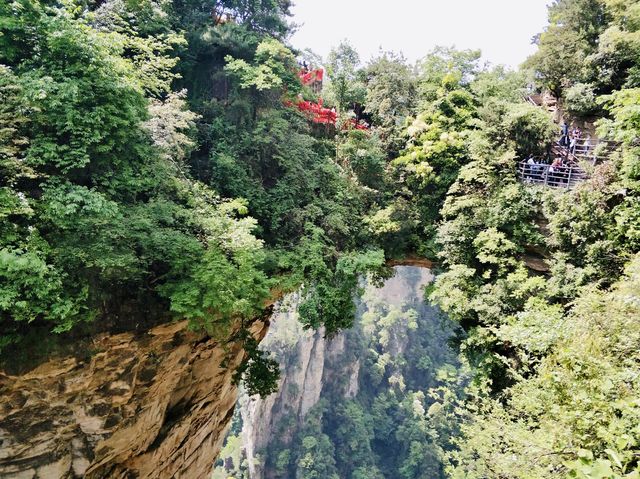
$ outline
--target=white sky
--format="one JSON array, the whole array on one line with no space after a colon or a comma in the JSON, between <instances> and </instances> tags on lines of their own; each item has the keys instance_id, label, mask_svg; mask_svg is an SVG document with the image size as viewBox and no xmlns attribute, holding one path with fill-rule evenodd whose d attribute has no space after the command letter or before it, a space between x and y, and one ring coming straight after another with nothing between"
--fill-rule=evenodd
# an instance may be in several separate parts
<instances>
[{"instance_id":1,"label":"white sky","mask_svg":"<svg viewBox=\"0 0 640 479\"><path fill-rule=\"evenodd\" d=\"M292 46L300 49L309 48L325 58L331 48L346 38L358 51L363 63L376 55L380 48L403 53L411 63L422 57L437 45L450 46L454 45L460 49L481 49L484 59L494 64L504 64L515 68L536 49L531 43L532 36L541 31L547 22L546 6L552 0L395 0L391 1L375 0L294 0L293 22L301 25L291 39Z\"/></svg>"}]
</instances>

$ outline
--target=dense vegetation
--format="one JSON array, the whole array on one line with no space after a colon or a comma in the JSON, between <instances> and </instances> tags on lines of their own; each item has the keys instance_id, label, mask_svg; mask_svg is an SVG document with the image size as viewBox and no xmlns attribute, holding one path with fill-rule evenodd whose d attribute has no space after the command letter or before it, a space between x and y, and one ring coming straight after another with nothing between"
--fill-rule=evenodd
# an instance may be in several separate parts
<instances>
[{"instance_id":1,"label":"dense vegetation","mask_svg":"<svg viewBox=\"0 0 640 479\"><path fill-rule=\"evenodd\" d=\"M469 333L463 352L477 378L458 402L453 401L440 411L458 430L454 449L446 454L450 477L581 477L586 478L637 477L639 436L638 332L637 271L639 197L638 183L637 110L640 98L635 71L640 50L636 39L640 11L636 2L560 1L550 7L551 26L541 35L538 53L528 61L541 84L563 95L569 107L578 84L598 76L594 105L607 113L599 123L599 135L622 142L617 153L591 171L591 179L570 192L538 191L517 183L509 165L517 148L494 136L491 127L484 127L475 142L473 160L464 166L447 195L437 236L444 273L438 277L432 296L452 318L464 324ZM544 250L551 271L542 277L527 270L526 251ZM564 51L582 44L581 69L563 70L568 65L548 63L560 53L576 58L577 53ZM581 43L566 41L566 37L579 38Z\"/></svg>"},{"instance_id":2,"label":"dense vegetation","mask_svg":"<svg viewBox=\"0 0 640 479\"><path fill-rule=\"evenodd\" d=\"M403 438L406 425L399 415L389 422L379 415L378 391L360 393L366 407L329 396L295 430L292 441L273 444L265 458L277 477L289 477L294 463L296 477L437 477L441 466L448 477L464 478L559 477L602 478L639 477L640 417L638 275L639 175L638 78L640 11L636 2L564 0L550 6L550 26L538 37L539 49L521 72L479 68L477 52L433 51L414 70L393 54L385 54L351 76L352 92L358 92L374 127L367 155L383 150L386 161L380 195L364 220L369 232L390 255L401 250L437 256L442 268L429 297L466 330L457 375L441 375L436 385L426 389L425 411L410 422L421 431L411 438ZM618 142L618 148L607 161L589 169L590 179L570 192L533 188L517 181L514 164L530 155L543 156L558 133L546 112L522 101L532 79L538 88L552 90L576 121L597 121L598 136ZM387 424L387 434L418 452L407 454L383 441L390 455L379 452L376 428ZM403 410L404 399L392 396L396 385L386 377L381 386L390 410ZM404 358L414 366L430 356L423 351L412 351ZM528 262L543 258L549 269L541 273L530 269ZM341 434L342 424L351 424L348 441ZM377 370L371 365L363 367L365 376ZM349 450L349 467L342 461Z\"/></svg>"},{"instance_id":3,"label":"dense vegetation","mask_svg":"<svg viewBox=\"0 0 640 479\"><path fill-rule=\"evenodd\" d=\"M98 330L143 327L171 316L184 317L213 334L225 336L233 319L251 320L260 314L272 291L297 287L304 281L308 305L302 319L311 326L325 325L328 333L349 325L354 309L352 298L360 272L381 266L384 256L370 245L361 220L372 196L336 163L331 133L313 130L304 117L282 101L301 92L294 54L279 41L286 32L287 2L128 2L66 3L20 0L0 3L0 49L2 109L1 245L0 344L7 357L23 349L24 340L45 344L56 333L70 332L69 339Z\"/></svg>"},{"instance_id":4,"label":"dense vegetation","mask_svg":"<svg viewBox=\"0 0 640 479\"><path fill-rule=\"evenodd\" d=\"M324 63L331 81L323 96L339 113L338 128L311 125L287 100L314 97L296 78L296 53L286 46L288 0L105 0L0 0L0 350L3 357L23 360L25 352L61 339L69 343L96 331L141 328L172 317L190 319L192 326L225 338L233 321L247 322L260 315L275 292L302 287L301 322L332 334L351 325L359 277L369 271L380 275L386 258L411 254L437 258L442 269L429 297L469 333L461 348L462 376L474 376L468 385L447 376L432 393L441 398L423 414L426 421L446 424L432 441L449 477L564 477L601 478L638 477L640 446L640 327L638 306L640 233L640 6L635 0L557 0L549 8L549 24L538 38L538 50L519 72L479 66L479 52L437 48L414 67L397 54L385 53L364 66L348 43L338 46ZM557 130L546 112L521 100L528 88L548 89L560 98L570 115L597 121L600 136L619 142L612 158L590 170L590 179L570 192L541 190L517 182L516 161L545 153ZM253 360L248 364L250 390L270 391L274 368L241 330ZM545 256L549 271L539 275L526 266L532 252ZM341 127L355 115L372 123L370 133ZM432 477L418 469L401 477Z\"/></svg>"}]
</instances>

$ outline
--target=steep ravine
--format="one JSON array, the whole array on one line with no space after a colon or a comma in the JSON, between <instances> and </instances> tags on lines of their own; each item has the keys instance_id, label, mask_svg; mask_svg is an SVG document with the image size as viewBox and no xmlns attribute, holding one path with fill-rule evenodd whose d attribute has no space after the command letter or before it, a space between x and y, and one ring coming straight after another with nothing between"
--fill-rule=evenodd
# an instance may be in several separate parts
<instances>
[{"instance_id":1,"label":"steep ravine","mask_svg":"<svg viewBox=\"0 0 640 479\"><path fill-rule=\"evenodd\" d=\"M220 341L188 330L187 321L155 327L142 335L130 333L100 336L94 339L90 359L71 357L52 359L26 374L14 376L0 372L0 473L2 479L121 478L129 477L156 479L182 478L195 479L208 477L227 430L237 398L237 389L232 380L233 372L245 357L241 343ZM266 334L267 323L259 321L252 324L251 331L260 340Z\"/></svg>"},{"instance_id":2,"label":"steep ravine","mask_svg":"<svg viewBox=\"0 0 640 479\"><path fill-rule=\"evenodd\" d=\"M398 378L406 387L399 395L411 395L413 391L426 390L436 383L436 369L448 364L455 364L455 356L446 343L453 334L452 326L441 322L442 317L435 308L423 303L423 287L434 278L428 268L414 266L395 266L396 274L380 288L367 285L353 328L331 339L324 339L322 331L305 331L297 321L296 307L298 301L295 295L289 296L287 305L281 305L272 318L270 329L261 346L275 355L280 363L282 374L278 391L267 398L250 398L241 393L239 413L235 423L241 422L240 430L235 427L219 459L213 478L240 477L254 479L276 479L299 476L292 460L288 469L276 466L278 452L296 449L295 441L299 442L306 418L322 402L329 411L336 404L349 401L365 404L379 391L396 387ZM385 355L395 359L404 358L395 363L389 360L380 375L380 380L374 380L375 358L384 361ZM324 419L323 433L331 434L330 427ZM428 371L418 364L420 359L429 364ZM424 353L425 347L430 349L429 355Z\"/></svg>"},{"instance_id":3,"label":"steep ravine","mask_svg":"<svg viewBox=\"0 0 640 479\"><path fill-rule=\"evenodd\" d=\"M280 361L282 374L278 391L267 398L249 398L242 394L240 401L240 412L242 419L242 443L247 459L247 464L251 478L266 478L273 477L269 470L265 470L261 456L272 440L274 432L278 430L280 440L286 442L291 440L296 427L321 398L325 385L339 380L341 385L341 394L345 397L355 397L358 391L358 377L360 370L360 360L346 353L346 332L330 340L325 339L322 331L303 331L298 322L295 310L295 297L291 310L281 311L274 316L271 330L263 342L262 348L276 353ZM288 429L283 430L279 427L285 418L292 415L298 420ZM281 340L282 336L288 336L289 340L298 338L294 345Z\"/></svg>"},{"instance_id":4,"label":"steep ravine","mask_svg":"<svg viewBox=\"0 0 640 479\"><path fill-rule=\"evenodd\" d=\"M189 330L184 321L157 326L145 333L104 334L94 338L85 357L70 356L53 358L24 374L16 375L0 372L0 477L13 479L104 478L207 478L221 449L234 412L238 391L232 380L233 373L244 357L241 343L214 339ZM368 295L360 305L356 326L327 341L322 331L304 331L297 319L298 296L291 295L279 305L269 328L265 321L256 321L251 328L254 337L264 339L262 347L277 354L283 369L278 392L264 399L240 398L239 415L243 418L242 445L252 479L279 477L264 465L263 454L272 442L276 429L281 442L291 441L307 415L328 394L352 400L358 396L363 378L366 344L361 337L381 333L373 323L363 327L363 314L375 303L400 308L408 300L422 302L422 287L432 279L427 268L400 266L397 274L380 289L367 288ZM387 348L390 355L403 355L409 342L405 323L389 329ZM292 416L296 419L286 427L282 424Z\"/></svg>"}]
</instances>

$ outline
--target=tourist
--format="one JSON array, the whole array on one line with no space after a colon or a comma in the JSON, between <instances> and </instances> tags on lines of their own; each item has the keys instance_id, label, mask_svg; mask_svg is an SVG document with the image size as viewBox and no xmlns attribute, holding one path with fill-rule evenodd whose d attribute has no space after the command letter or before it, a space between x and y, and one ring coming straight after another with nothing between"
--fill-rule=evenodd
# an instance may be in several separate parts
<instances>
[{"instance_id":1,"label":"tourist","mask_svg":"<svg viewBox=\"0 0 640 479\"><path fill-rule=\"evenodd\" d=\"M575 127L573 130L573 137L577 138L578 139L581 137L582 133L581 129L579 127Z\"/></svg>"},{"instance_id":2,"label":"tourist","mask_svg":"<svg viewBox=\"0 0 640 479\"><path fill-rule=\"evenodd\" d=\"M524 169L525 178L532 179L534 175L534 172L536 163L533 157L532 156L527 159L526 163L526 167Z\"/></svg>"},{"instance_id":3,"label":"tourist","mask_svg":"<svg viewBox=\"0 0 640 479\"><path fill-rule=\"evenodd\" d=\"M563 147L568 147L569 145L569 127L567 123L565 122L564 121L561 127L561 136L559 141L559 145Z\"/></svg>"},{"instance_id":4,"label":"tourist","mask_svg":"<svg viewBox=\"0 0 640 479\"><path fill-rule=\"evenodd\" d=\"M561 169L563 165L562 158L556 157L552 163L548 170L548 183L552 186L556 186L559 182Z\"/></svg>"},{"instance_id":5,"label":"tourist","mask_svg":"<svg viewBox=\"0 0 640 479\"><path fill-rule=\"evenodd\" d=\"M567 141L567 137L564 135L562 135L558 143L561 147L566 147L568 143Z\"/></svg>"},{"instance_id":6,"label":"tourist","mask_svg":"<svg viewBox=\"0 0 640 479\"><path fill-rule=\"evenodd\" d=\"M583 149L583 153L585 156L588 155L589 152L591 148L591 135L589 134L588 133L582 145Z\"/></svg>"},{"instance_id":7,"label":"tourist","mask_svg":"<svg viewBox=\"0 0 640 479\"><path fill-rule=\"evenodd\" d=\"M544 166L542 163L538 162L531 156L527 162L530 170L530 176L533 181L539 181L542 179L542 175L544 171Z\"/></svg>"},{"instance_id":8,"label":"tourist","mask_svg":"<svg viewBox=\"0 0 640 479\"><path fill-rule=\"evenodd\" d=\"M578 140L578 137L574 134L571 138L570 142L569 147L570 152L575 155L576 148Z\"/></svg>"}]
</instances>

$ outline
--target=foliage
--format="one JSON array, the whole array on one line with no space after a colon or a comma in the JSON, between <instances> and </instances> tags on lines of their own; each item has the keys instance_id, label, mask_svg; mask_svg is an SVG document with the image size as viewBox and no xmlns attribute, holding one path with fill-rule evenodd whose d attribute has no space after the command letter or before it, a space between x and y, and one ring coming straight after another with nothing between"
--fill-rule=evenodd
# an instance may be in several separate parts
<instances>
[{"instance_id":1,"label":"foliage","mask_svg":"<svg viewBox=\"0 0 640 479\"><path fill-rule=\"evenodd\" d=\"M638 40L639 14L636 3L632 0L557 0L549 9L549 26L537 38L538 50L525 64L535 71L538 82L558 96L569 93L569 89L584 84L592 84L598 93L606 93L625 87L637 86L638 76L637 63L640 58L640 44ZM572 91L572 97L578 92Z\"/></svg>"},{"instance_id":2,"label":"foliage","mask_svg":"<svg viewBox=\"0 0 640 479\"><path fill-rule=\"evenodd\" d=\"M599 0L558 0L549 7L549 24L546 28L537 38L538 51L527 60L526 65L534 69L538 80L543 86L558 96L562 94L563 90L576 82L587 82L593 79L593 70L590 56L597 52L598 38L605 26L606 15L603 3Z\"/></svg>"},{"instance_id":3,"label":"foliage","mask_svg":"<svg viewBox=\"0 0 640 479\"><path fill-rule=\"evenodd\" d=\"M379 190L383 188L384 184L386 163L385 156L382 146L378 137L362 130L353 129L346 132L338 142L337 149L337 160L347 169L352 170L359 183L366 187Z\"/></svg>"},{"instance_id":4,"label":"foliage","mask_svg":"<svg viewBox=\"0 0 640 479\"><path fill-rule=\"evenodd\" d=\"M548 146L555 138L556 128L546 112L532 105L521 103L509 105L500 124L500 130L504 136L500 138L500 134L496 135L498 141L502 140L502 144L506 147L512 148L516 153L519 159L524 159L530 156L542 157L546 151Z\"/></svg>"},{"instance_id":5,"label":"foliage","mask_svg":"<svg viewBox=\"0 0 640 479\"><path fill-rule=\"evenodd\" d=\"M366 100L366 113L370 115L375 130L380 136L384 149L393 157L404 147L403 131L407 120L413 114L417 92L417 79L413 70L404 57L390 52L383 52L379 57L371 61L365 68Z\"/></svg>"},{"instance_id":6,"label":"foliage","mask_svg":"<svg viewBox=\"0 0 640 479\"><path fill-rule=\"evenodd\" d=\"M612 118L600 121L599 134L621 142L619 151L612 153L611 160L589 170L590 179L569 192L541 191L518 184L513 174L513 158L533 154L542 155L554 132L546 115L518 102L501 86L512 80L502 74L488 78L481 73L471 88L481 99L476 130L469 147L473 160L462 167L445 200L437 236L444 269L430 295L451 318L462 323L469 333L460 350L474 373L474 381L464 386L464 395L445 388L435 410L446 425L442 442L449 445L447 474L451 477L637 477L637 386L631 377L635 359L630 358L627 340L634 342L636 326L630 324L637 285L638 244L635 240L637 200L637 91L619 88L634 75L631 64L615 61L616 54L604 47L607 36L622 24L616 8L634 18L627 3L568 0L555 2L550 8L551 24L541 37L538 52L530 60L545 87L564 93L568 107L576 114L598 113L595 103L609 110ZM526 267L542 254L550 270L542 277ZM627 280L618 281L627 264ZM626 56L629 44L619 50ZM634 29L632 20L625 34Z\"/></svg>"},{"instance_id":7,"label":"foliage","mask_svg":"<svg viewBox=\"0 0 640 479\"><path fill-rule=\"evenodd\" d=\"M604 4L609 21L598 40L598 53L593 57L600 70L600 77L603 84L608 87L604 91L632 87L639 87L638 61L640 60L640 44L639 40L640 18L640 13L636 2L628 0L604 0Z\"/></svg>"},{"instance_id":8,"label":"foliage","mask_svg":"<svg viewBox=\"0 0 640 479\"><path fill-rule=\"evenodd\" d=\"M179 36L170 29L161 5L133 4L111 1L93 9L79 9L73 2L60 6L35 2L2 3L1 42L0 94L2 98L0 137L1 198L0 219L0 322L2 329L3 360L9 359L25 337L48 343L49 332L76 334L81 325L89 333L108 328L129 329L177 316L189 318L193 327L205 327L210 334L223 335L231 321L252 319L262 312L271 284L262 270L262 243L251 234L257 224L251 218L240 218L248 212L243 202L221 200L213 190L192 178L188 158L197 146L193 137L197 115L189 111L184 92L169 90L176 77L174 49L184 45ZM257 389L266 390L260 382L275 371L254 359L249 369L248 383ZM20 362L21 353L12 355Z\"/></svg>"},{"instance_id":9,"label":"foliage","mask_svg":"<svg viewBox=\"0 0 640 479\"><path fill-rule=\"evenodd\" d=\"M372 250L359 253L343 254L338 258L334 267L324 259L335 255L330 252L331 246L325 243L322 230L314 228L310 231L310 235L302 240L300 248L295 254L303 260L298 268L304 271L305 275L315 279L314 283L303 286L302 292L303 302L299 307L300 319L306 327L318 328L323 325L327 336L332 336L340 330L351 325L355 311L354 296L357 290L360 276L366 272L380 270L384 265L384 253L380 250Z\"/></svg>"},{"instance_id":10,"label":"foliage","mask_svg":"<svg viewBox=\"0 0 640 479\"><path fill-rule=\"evenodd\" d=\"M331 141L311 130L304 118L281 103L301 91L294 54L280 40L286 32L289 1L235 2L129 2L112 0L84 5L20 1L2 4L0 92L2 99L0 218L3 287L0 311L5 345L32 331L66 331L94 319L94 330L111 323L110 318L124 318L118 328L175 317L184 317L213 335L227 335L232 322L259 317L275 283L268 277L277 274L289 284L305 282L311 302L323 305L326 316L310 308L305 324L317 326L326 321L329 334L350 324L358 275L383 263L381 252L373 260L357 262L355 250L372 250L360 232L365 190L336 164ZM382 167L379 151L364 138L354 138L354 146L344 151L363 183L379 183ZM306 247L305 238L314 228L322 231L324 269L312 270L289 259ZM248 363L249 372L273 373L256 357Z\"/></svg>"},{"instance_id":11,"label":"foliage","mask_svg":"<svg viewBox=\"0 0 640 479\"><path fill-rule=\"evenodd\" d=\"M291 51L275 39L268 39L263 41L258 45L255 53L254 66L249 65L246 61L229 56L225 58L227 62L225 69L238 77L239 85L243 88L255 87L259 91L277 88L285 88L289 94L294 95L300 90L300 85L295 72L295 59Z\"/></svg>"},{"instance_id":12,"label":"foliage","mask_svg":"<svg viewBox=\"0 0 640 479\"><path fill-rule=\"evenodd\" d=\"M634 373L638 346L637 303L628 299L638 295L640 284L640 261L637 257L629 266L626 277L610 291L586 290L576 304L571 314L564 318L560 334L551 339L551 352L543 358L536 369L537 373L505 391L500 401L484 399L478 410L482 414L462 427L462 437L457 440L460 450L451 454L451 477L483 477L496 475L521 478L521 471L528 471L528 477L636 477L638 472L637 453L640 418L637 398L640 386Z\"/></svg>"},{"instance_id":13,"label":"foliage","mask_svg":"<svg viewBox=\"0 0 640 479\"><path fill-rule=\"evenodd\" d=\"M419 81L418 93L420 98L424 103L419 106L423 109L440 96L439 89L443 88L450 90L460 87L465 87L470 84L480 69L478 63L480 56L480 50L467 50L459 51L452 47L439 47L435 48L418 63Z\"/></svg>"},{"instance_id":14,"label":"foliage","mask_svg":"<svg viewBox=\"0 0 640 479\"><path fill-rule=\"evenodd\" d=\"M258 394L264 398L276 391L278 387L280 374L278 363L265 352L259 349L257 340L247 331L243 329L240 334L243 346L246 356L243 362L234 373L234 380L236 383L242 379L244 380L244 386L249 396Z\"/></svg>"},{"instance_id":15,"label":"foliage","mask_svg":"<svg viewBox=\"0 0 640 479\"><path fill-rule=\"evenodd\" d=\"M444 477L441 460L441 450L435 442L437 431L433 426L427 411L434 403L434 398L426 393L429 388L448 384L449 378L456 376L456 356L446 343L455 335L455 327L441 317L435 309L422 302L422 285L429 273L416 268L398 268L393 282L379 289L369 279L364 287L365 291L358 305L357 319L352 329L342 332L335 350L330 342L322 359L322 391L318 403L303 416L299 416L296 407L284 408L273 416L272 439L260 454L265 459L262 465L264 474L278 478L301 477L337 477L351 479L380 479L391 476L408 479ZM279 314L264 346L268 350L275 351L290 382L295 383L295 372L299 367L300 331L296 335L295 312ZM358 389L345 398L345 390L354 391L352 382L346 377L354 374L357 367ZM282 392L280 398L286 398L291 393L300 401L300 393L310 385L299 384L301 390ZM235 473L242 468L234 467L230 472Z\"/></svg>"},{"instance_id":16,"label":"foliage","mask_svg":"<svg viewBox=\"0 0 640 479\"><path fill-rule=\"evenodd\" d=\"M342 42L335 48L331 50L325 63L328 75L331 82L328 91L329 98L333 99L341 112L356 104L360 104L364 103L366 92L365 88L360 78L358 69L360 62L359 56L355 49L347 42Z\"/></svg>"},{"instance_id":17,"label":"foliage","mask_svg":"<svg viewBox=\"0 0 640 479\"><path fill-rule=\"evenodd\" d=\"M593 85L581 83L577 83L566 90L565 95L566 109L572 116L582 117L594 114L598 111L598 106L596 102L596 97Z\"/></svg>"},{"instance_id":18,"label":"foliage","mask_svg":"<svg viewBox=\"0 0 640 479\"><path fill-rule=\"evenodd\" d=\"M449 91L443 88L429 109L416 117L406 131L410 139L401 154L391 162L392 174L398 189L403 195L411 197L411 209L415 208L422 230L417 230L417 235L422 238L421 244L417 244L413 247L420 253L429 256L433 256L433 246L428 243L432 240L433 233L431 229L438 217L438 210L448 189L455 179L460 167L468 161L468 139L473 127L475 108L472 95L465 90L455 89Z\"/></svg>"},{"instance_id":19,"label":"foliage","mask_svg":"<svg viewBox=\"0 0 640 479\"><path fill-rule=\"evenodd\" d=\"M290 0L64 1L17 0L0 2L0 347L4 358L18 357L25 336L47 343L53 332L67 339L110 329L133 329L178 316L213 336L227 338L235 331L248 353L235 378L244 377L249 393L269 394L277 385L277 366L248 332L251 321L262 315L273 290L301 289L300 320L306 328L323 328L329 338L352 325L364 275L384 276L385 257L412 254L440 258L441 270L430 296L450 318L467 329L459 358L435 357L428 340L441 337L433 324L419 320L415 308L375 304L366 311L353 348L361 353L371 388L353 399L321 403L275 458L278 474L306 478L441 477L444 457L450 477L638 477L638 310L640 223L640 8L636 0L556 0L549 8L549 25L536 39L538 50L527 62L538 86L562 97L569 113L582 116L605 113L597 134L618 143L609 161L589 168L590 179L570 192L539 191L516 181L515 162L530 156L545 157L557 131L547 113L523 101L526 73L480 67L478 51L437 47L413 68L400 56L386 51L363 68L356 50L345 42L333 49L325 63L330 82L324 96L339 109L342 124L355 117L371 123L371 131L340 131L311 124L289 104L297 95L310 96L297 79L296 54L286 46ZM549 266L543 277L529 268L535 260Z\"/></svg>"}]
</instances>

